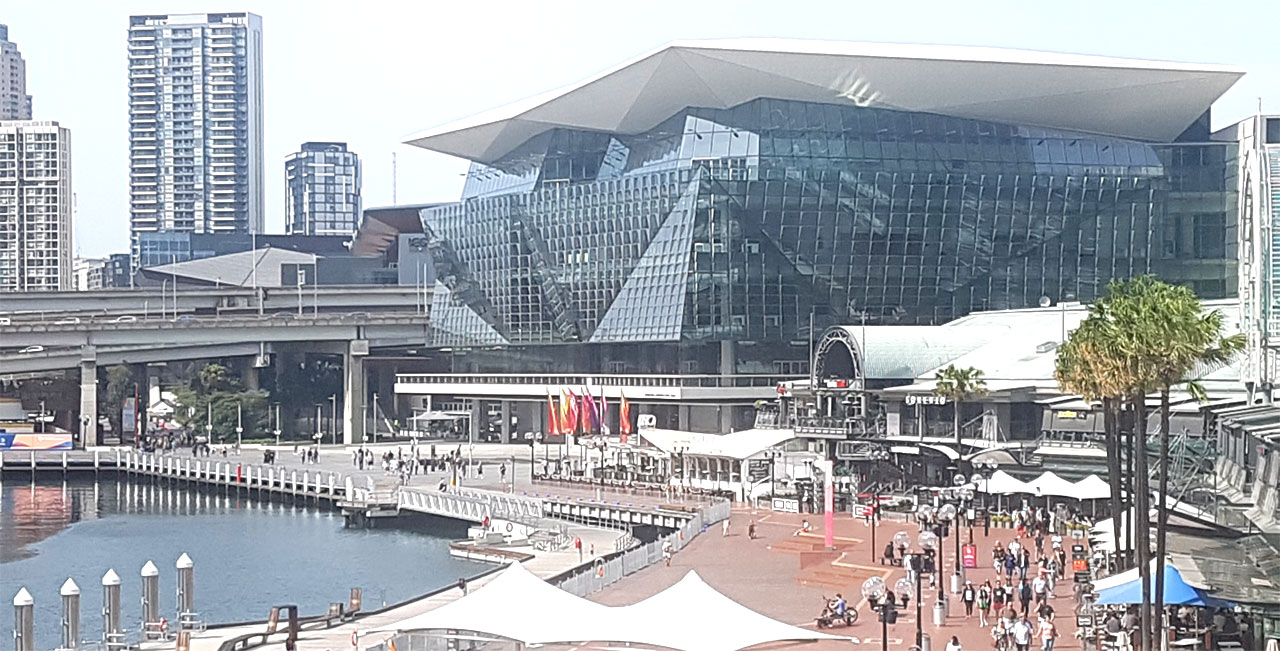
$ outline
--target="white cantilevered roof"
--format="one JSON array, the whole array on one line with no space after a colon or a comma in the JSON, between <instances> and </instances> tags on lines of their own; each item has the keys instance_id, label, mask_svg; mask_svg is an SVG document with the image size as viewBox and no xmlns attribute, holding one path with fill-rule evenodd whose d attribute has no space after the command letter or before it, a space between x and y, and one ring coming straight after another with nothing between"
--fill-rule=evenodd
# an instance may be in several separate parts
<instances>
[{"instance_id":1,"label":"white cantilevered roof","mask_svg":"<svg viewBox=\"0 0 1280 651\"><path fill-rule=\"evenodd\" d=\"M991 48L770 39L733 39L675 42L581 82L414 135L406 143L483 163L493 163L535 135L560 127L626 134L643 133L686 107L729 108L760 97L934 113L965 118L1079 131L1149 141L1172 141L1245 73L1232 67Z\"/></svg>"}]
</instances>

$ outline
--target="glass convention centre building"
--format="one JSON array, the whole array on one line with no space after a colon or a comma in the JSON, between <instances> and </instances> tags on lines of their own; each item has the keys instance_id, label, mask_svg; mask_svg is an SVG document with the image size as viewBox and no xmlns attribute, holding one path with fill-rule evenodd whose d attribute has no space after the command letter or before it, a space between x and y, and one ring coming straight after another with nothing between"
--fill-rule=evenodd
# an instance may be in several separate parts
<instances>
[{"instance_id":1,"label":"glass convention centre building","mask_svg":"<svg viewBox=\"0 0 1280 651\"><path fill-rule=\"evenodd\" d=\"M940 324L975 311L1037 306L1042 299L1090 301L1112 280L1147 273L1190 286L1207 299L1236 294L1237 144L1212 138L1209 108L1243 73L1219 66L976 48L764 40L677 42L573 86L411 137L410 144L471 160L461 200L420 211L437 278L432 310L434 347L459 352L457 372L807 375L811 337L835 324L904 325Z\"/></svg>"}]
</instances>

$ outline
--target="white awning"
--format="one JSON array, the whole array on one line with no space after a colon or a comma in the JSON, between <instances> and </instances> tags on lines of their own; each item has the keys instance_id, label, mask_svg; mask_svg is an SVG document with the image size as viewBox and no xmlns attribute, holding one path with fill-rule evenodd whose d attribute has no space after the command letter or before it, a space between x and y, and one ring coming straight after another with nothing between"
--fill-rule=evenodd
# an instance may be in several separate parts
<instances>
[{"instance_id":1,"label":"white awning","mask_svg":"<svg viewBox=\"0 0 1280 651\"><path fill-rule=\"evenodd\" d=\"M741 460L749 458L777 445L796 438L793 429L750 429L723 435L698 433L660 429L644 429L639 431L640 437L664 452L673 454L679 451L686 455L717 457Z\"/></svg>"}]
</instances>

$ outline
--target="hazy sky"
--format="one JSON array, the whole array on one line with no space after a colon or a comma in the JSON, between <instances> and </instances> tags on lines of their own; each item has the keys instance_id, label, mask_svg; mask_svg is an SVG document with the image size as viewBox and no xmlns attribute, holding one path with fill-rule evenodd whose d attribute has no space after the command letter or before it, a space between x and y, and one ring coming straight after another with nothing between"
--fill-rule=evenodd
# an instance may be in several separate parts
<instances>
[{"instance_id":1,"label":"hazy sky","mask_svg":"<svg viewBox=\"0 0 1280 651\"><path fill-rule=\"evenodd\" d=\"M675 39L775 37L990 46L1237 65L1250 73L1215 106L1215 127L1255 112L1259 96L1267 110L1280 113L1280 51L1271 35L1280 23L1280 0L1071 0L874 0L735 0L651 0L560 2L547 0L460 2L425 1L231 0L192 2L185 0L7 0L0 15L25 58L36 119L57 120L72 130L77 250L87 256L128 250L126 30L129 14L246 11L262 15L265 47L266 231L283 232L283 159L305 141L346 141L363 159L365 207L392 203L392 152L398 155L398 202L457 200L466 162L400 144L409 134L582 79Z\"/></svg>"}]
</instances>

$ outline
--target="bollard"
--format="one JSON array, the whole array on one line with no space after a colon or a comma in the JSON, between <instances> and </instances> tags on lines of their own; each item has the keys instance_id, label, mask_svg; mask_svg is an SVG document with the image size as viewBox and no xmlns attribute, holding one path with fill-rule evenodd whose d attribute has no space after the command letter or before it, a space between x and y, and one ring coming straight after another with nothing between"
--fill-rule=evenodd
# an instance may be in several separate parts
<instances>
[{"instance_id":1,"label":"bollard","mask_svg":"<svg viewBox=\"0 0 1280 651\"><path fill-rule=\"evenodd\" d=\"M110 648L114 648L121 632L120 625L121 612L120 577L110 568L102 578L103 594L103 640Z\"/></svg>"},{"instance_id":2,"label":"bollard","mask_svg":"<svg viewBox=\"0 0 1280 651\"><path fill-rule=\"evenodd\" d=\"M177 586L178 622L184 622L183 615L194 613L194 573L193 560L184 552L176 562L177 574Z\"/></svg>"},{"instance_id":3,"label":"bollard","mask_svg":"<svg viewBox=\"0 0 1280 651\"><path fill-rule=\"evenodd\" d=\"M59 591L62 598L62 639L61 650L77 649L80 632L80 589L73 579L68 578Z\"/></svg>"},{"instance_id":4,"label":"bollard","mask_svg":"<svg viewBox=\"0 0 1280 651\"><path fill-rule=\"evenodd\" d=\"M142 587L142 595L143 629L144 633L153 629L160 622L159 591L159 572L157 566L151 561L147 561L141 569Z\"/></svg>"},{"instance_id":5,"label":"bollard","mask_svg":"<svg viewBox=\"0 0 1280 651\"><path fill-rule=\"evenodd\" d=\"M33 611L35 601L24 586L13 599L14 613L14 644L15 651L35 651Z\"/></svg>"}]
</instances>

